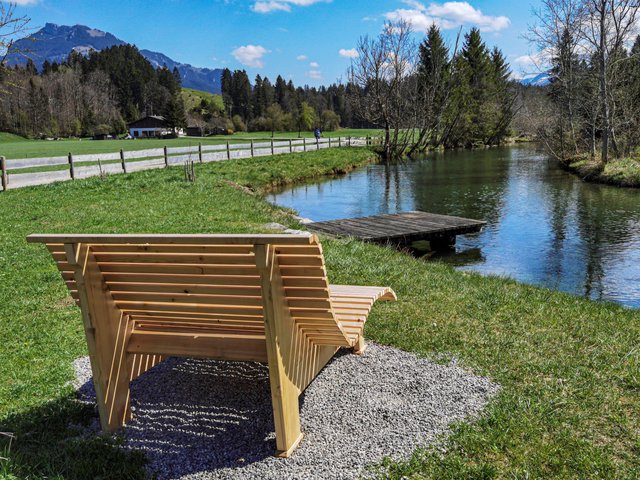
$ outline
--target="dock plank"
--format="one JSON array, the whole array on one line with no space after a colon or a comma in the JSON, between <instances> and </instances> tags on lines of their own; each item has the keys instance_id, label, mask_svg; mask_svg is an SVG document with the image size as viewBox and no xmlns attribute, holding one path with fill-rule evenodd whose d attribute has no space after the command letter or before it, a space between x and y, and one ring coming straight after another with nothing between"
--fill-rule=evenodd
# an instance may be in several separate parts
<instances>
[{"instance_id":1,"label":"dock plank","mask_svg":"<svg viewBox=\"0 0 640 480\"><path fill-rule=\"evenodd\" d=\"M341 219L311 223L307 226L312 231L340 237L355 237L366 241L383 242L392 242L396 241L409 242L420 240L432 240L459 235L478 232L487 224L483 221L418 211L411 211L395 214L387 214L365 217Z\"/></svg>"}]
</instances>

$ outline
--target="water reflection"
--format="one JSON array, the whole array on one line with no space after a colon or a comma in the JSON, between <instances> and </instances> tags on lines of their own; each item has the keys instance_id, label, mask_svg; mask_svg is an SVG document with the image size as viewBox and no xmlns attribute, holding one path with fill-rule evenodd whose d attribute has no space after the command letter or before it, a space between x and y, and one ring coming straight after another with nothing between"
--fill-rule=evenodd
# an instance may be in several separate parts
<instances>
[{"instance_id":1,"label":"water reflection","mask_svg":"<svg viewBox=\"0 0 640 480\"><path fill-rule=\"evenodd\" d=\"M486 220L487 225L481 234L459 237L455 250L434 255L431 259L449 263L465 270L508 276L522 281L599 299L611 300L640 308L640 191L587 184L561 170L536 149L526 147L433 153L418 161L391 165L372 165L335 179L324 180L316 184L289 188L271 195L271 201L298 210L304 217L320 220L400 212L414 209Z\"/></svg>"}]
</instances>

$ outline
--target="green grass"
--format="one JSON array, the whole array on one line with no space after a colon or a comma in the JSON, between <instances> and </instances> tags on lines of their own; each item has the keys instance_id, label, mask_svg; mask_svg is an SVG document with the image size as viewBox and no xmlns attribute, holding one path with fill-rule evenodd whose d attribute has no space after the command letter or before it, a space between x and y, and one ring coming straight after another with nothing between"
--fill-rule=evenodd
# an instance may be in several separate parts
<instances>
[{"instance_id":1,"label":"green grass","mask_svg":"<svg viewBox=\"0 0 640 480\"><path fill-rule=\"evenodd\" d=\"M13 134L6 132L0 132L0 145L7 143L16 143L21 142L28 141L26 138Z\"/></svg>"},{"instance_id":2,"label":"green grass","mask_svg":"<svg viewBox=\"0 0 640 480\"><path fill-rule=\"evenodd\" d=\"M221 95L214 94L198 90L186 88L182 88L182 96L186 110L189 111L196 107L200 106L202 99L209 101L213 101L219 111L224 112L224 103Z\"/></svg>"},{"instance_id":3,"label":"green grass","mask_svg":"<svg viewBox=\"0 0 640 480\"><path fill-rule=\"evenodd\" d=\"M244 142L251 139L262 140L271 138L271 132L244 132L229 136L225 135L202 138L198 137L183 137L175 139L104 140L74 139L49 141L45 140L29 140L6 133L0 134L8 138L4 142L0 136L0 154L10 160L13 159L64 156L70 152L76 155L85 154L118 152L121 148L125 151L159 148L164 146L173 147L196 146L199 142L203 145ZM345 129L335 132L325 132L324 136L338 137L357 136L373 136L379 131L364 129ZM298 132L277 132L274 137L282 139L297 138ZM313 132L302 132L302 137L313 138Z\"/></svg>"},{"instance_id":4,"label":"green grass","mask_svg":"<svg viewBox=\"0 0 640 480\"><path fill-rule=\"evenodd\" d=\"M479 421L459 424L438 450L418 451L408 463L388 463L386 475L393 478L522 478L638 478L640 474L640 312L497 278L459 272L445 265L418 260L388 248L346 240L324 240L323 244L331 282L392 286L398 294L399 302L376 304L366 328L367 338L444 361L456 357L460 364L478 374L487 375L503 387ZM238 184L254 190L306 177L344 171L370 159L365 149L334 150L197 165L197 183L186 183L180 167L0 192L0 319L0 430L17 434L8 462L0 461L0 478L142 478L143 457L124 453L110 438L77 439L77 430L68 424L85 424L95 412L72 401L72 389L65 384L72 378L71 360L86 353L79 311L69 301L65 287L45 247L25 243L25 235L35 232L152 232L175 233L258 232L270 221L297 226L289 213L233 185Z\"/></svg>"},{"instance_id":5,"label":"green grass","mask_svg":"<svg viewBox=\"0 0 640 480\"><path fill-rule=\"evenodd\" d=\"M627 187L640 187L640 151L631 157L610 159L602 171L598 162L592 161L589 157L583 156L572 159L567 162L568 168L590 182L591 181Z\"/></svg>"}]
</instances>

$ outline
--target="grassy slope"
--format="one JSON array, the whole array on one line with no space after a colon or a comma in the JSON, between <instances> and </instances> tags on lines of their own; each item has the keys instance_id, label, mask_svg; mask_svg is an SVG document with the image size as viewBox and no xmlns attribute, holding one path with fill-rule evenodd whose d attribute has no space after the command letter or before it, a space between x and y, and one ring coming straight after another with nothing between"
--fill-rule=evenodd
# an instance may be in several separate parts
<instances>
[{"instance_id":1,"label":"grassy slope","mask_svg":"<svg viewBox=\"0 0 640 480\"><path fill-rule=\"evenodd\" d=\"M29 141L25 138L11 133L5 132L0 132L0 145L7 143L13 143Z\"/></svg>"},{"instance_id":2,"label":"grassy slope","mask_svg":"<svg viewBox=\"0 0 640 480\"><path fill-rule=\"evenodd\" d=\"M97 141L91 140L60 140L56 141L36 140L26 140L21 137L14 137L19 140L12 140L8 137L8 141L4 141L0 137L0 154L10 159L56 156L63 156L71 152L77 155L82 154L118 152L121 148L126 151L156 148L164 146L172 147L195 146L199 143L206 144L220 144L228 142L244 142L250 139L271 139L271 132L251 132L249 133L240 133L230 136L219 136L203 138L193 137L186 137L175 139L114 140ZM377 130L344 129L336 132L327 132L324 136L338 137L376 135ZM287 139L292 138L298 138L298 132L281 132L275 134L275 138ZM302 132L302 137L313 138L313 132ZM5 133L0 135L10 136Z\"/></svg>"},{"instance_id":3,"label":"grassy slope","mask_svg":"<svg viewBox=\"0 0 640 480\"><path fill-rule=\"evenodd\" d=\"M606 165L603 171L599 171L598 164L588 159L579 159L568 162L567 168L584 178L590 181L628 187L640 187L640 155L633 158L612 159Z\"/></svg>"},{"instance_id":4,"label":"grassy slope","mask_svg":"<svg viewBox=\"0 0 640 480\"><path fill-rule=\"evenodd\" d=\"M477 423L459 425L450 441L448 454L442 458L432 452L418 452L410 463L391 465L391 476L425 478L590 478L636 478L640 473L640 350L640 313L506 280L458 272L446 266L417 260L393 250L354 241L328 240L323 243L331 282L391 285L397 292L401 301L376 306L365 331L369 339L439 358L458 357L463 365L500 383L504 389ZM179 168L16 190L0 194L3 219L0 236L0 364L0 430L17 432L19 439L14 446L10 465L0 461L0 475L37 478L48 475L63 478L140 478L141 457L128 457L105 439L76 441L67 419L82 422L93 412L70 401L71 360L85 352L78 309L69 303L64 285L43 246L25 244L24 237L31 232L175 232L188 233L257 231L268 221L293 224L286 212L229 185L227 181L258 187L346 168L367 160L367 151L356 149L197 165L197 184L185 183ZM84 459L90 454L97 460L92 465Z\"/></svg>"},{"instance_id":5,"label":"grassy slope","mask_svg":"<svg viewBox=\"0 0 640 480\"><path fill-rule=\"evenodd\" d=\"M219 111L224 111L224 104L221 95L218 95L198 90L186 88L183 88L181 93L187 111L191 110L195 107L200 105L202 99L213 100L214 104L215 104Z\"/></svg>"}]
</instances>

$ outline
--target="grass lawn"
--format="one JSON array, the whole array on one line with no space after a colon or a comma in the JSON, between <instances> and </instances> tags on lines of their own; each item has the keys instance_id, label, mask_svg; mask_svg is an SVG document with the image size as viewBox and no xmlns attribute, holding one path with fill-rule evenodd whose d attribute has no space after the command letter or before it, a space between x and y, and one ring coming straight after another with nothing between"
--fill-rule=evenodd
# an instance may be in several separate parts
<instances>
[{"instance_id":1,"label":"grass lawn","mask_svg":"<svg viewBox=\"0 0 640 480\"><path fill-rule=\"evenodd\" d=\"M388 248L347 240L325 240L323 244L331 282L391 286L398 294L399 302L377 304L366 327L367 338L444 361L455 357L460 364L478 374L487 375L504 387L477 423L457 425L442 449L417 452L409 462L388 464L393 478L636 478L640 477L640 312L506 280L455 271L450 266L418 260ZM168 233L258 232L270 221L296 226L288 212L234 186L231 182L257 190L282 182L344 170L371 160L366 149L333 150L196 165L197 183L185 183L180 167L0 192L0 342L0 430L17 434L10 453L0 438L0 456L11 458L0 462L0 478L40 478L73 479L100 478L143 478L143 455L124 453L115 438L79 438L73 424L84 424L95 414L94 409L74 403L72 388L66 384L73 376L71 360L86 353L79 310L71 303L56 267L44 246L25 243L26 234L37 232Z\"/></svg>"},{"instance_id":2,"label":"grass lawn","mask_svg":"<svg viewBox=\"0 0 640 480\"><path fill-rule=\"evenodd\" d=\"M251 139L260 140L267 140L271 138L271 132L242 132L229 136L225 135L210 137L183 137L175 139L104 140L77 139L52 141L42 140L31 140L5 133L0 133L0 154L10 160L12 159L46 157L63 156L70 152L76 155L85 154L118 152L121 148L125 151L159 148L164 146L173 147L196 146L199 142L204 145L245 142ZM362 129L343 129L335 132L327 132L322 135L326 137L375 136L380 130ZM298 138L298 132L276 132L274 138L285 139ZM313 138L313 132L302 132L300 137Z\"/></svg>"}]
</instances>

